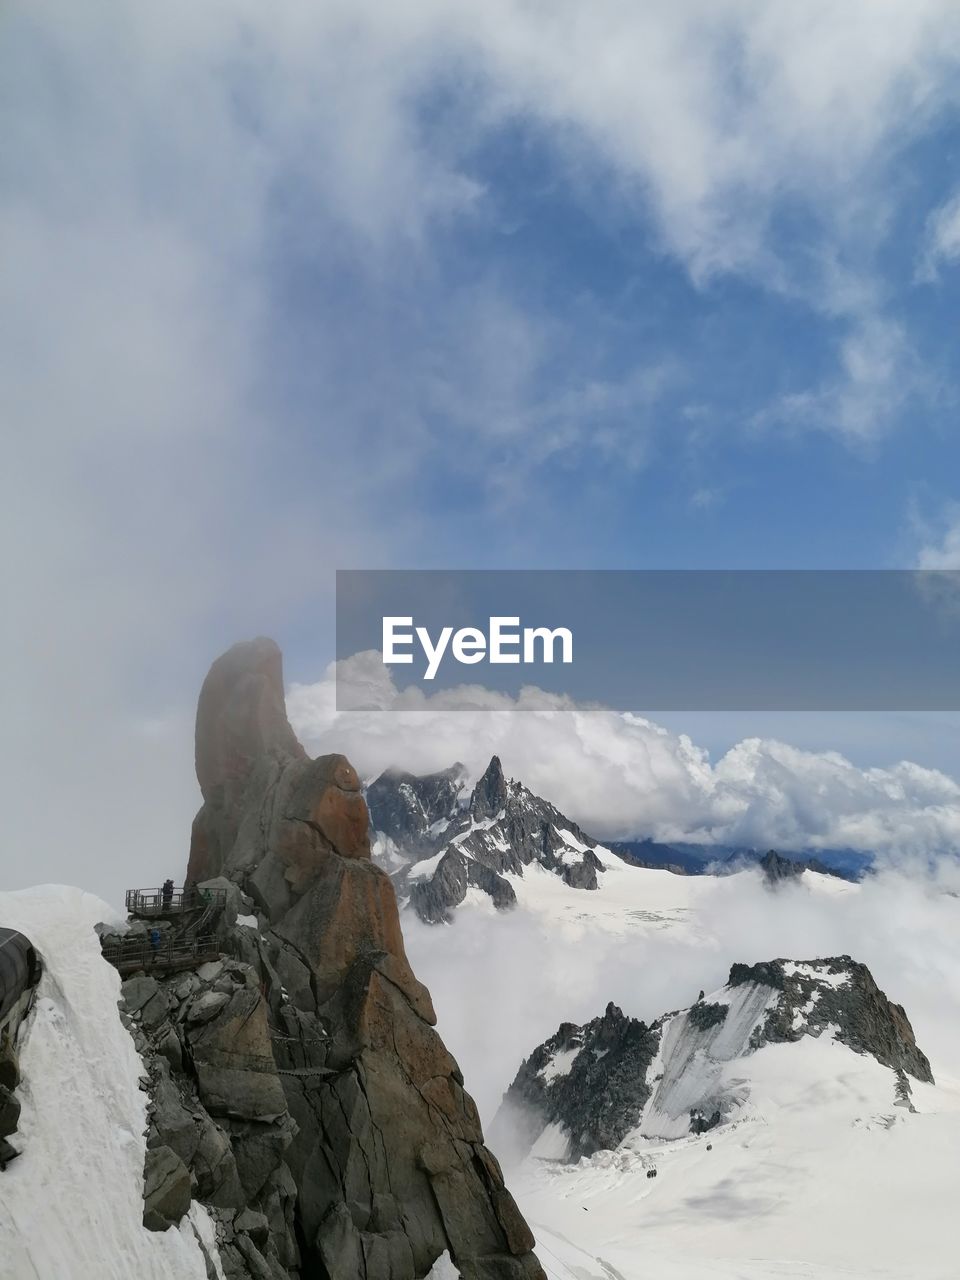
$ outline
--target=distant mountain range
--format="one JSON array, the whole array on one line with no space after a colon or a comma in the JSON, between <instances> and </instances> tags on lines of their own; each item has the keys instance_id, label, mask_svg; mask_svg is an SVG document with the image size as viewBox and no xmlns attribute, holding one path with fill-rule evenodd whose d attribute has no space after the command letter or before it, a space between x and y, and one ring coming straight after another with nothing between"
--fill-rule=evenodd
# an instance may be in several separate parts
<instances>
[{"instance_id":1,"label":"distant mountain range","mask_svg":"<svg viewBox=\"0 0 960 1280\"><path fill-rule=\"evenodd\" d=\"M749 864L761 862L769 851L746 846L692 844L687 842L663 843L648 839L609 842L608 847L632 865L669 870L675 873L688 875L727 874ZM873 855L847 849L816 849L818 850L778 851L780 857L798 865L825 874L837 874L846 879L857 880L870 870L874 861Z\"/></svg>"},{"instance_id":2,"label":"distant mountain range","mask_svg":"<svg viewBox=\"0 0 960 1280\"><path fill-rule=\"evenodd\" d=\"M688 876L727 875L759 864L770 883L792 879L807 871L856 881L872 863L870 856L842 850L789 853L736 846L657 842L650 839L601 843L583 831L576 822L516 779L506 780L499 757L494 756L476 785L469 789L466 770L460 763L428 775L415 775L396 769L385 770L367 789L375 859L392 875L402 895L426 923L441 923L473 893L488 897L499 910L516 903L516 890L510 877L523 876L524 869L535 864L574 888L591 891L600 887L606 869L612 862Z\"/></svg>"}]
</instances>

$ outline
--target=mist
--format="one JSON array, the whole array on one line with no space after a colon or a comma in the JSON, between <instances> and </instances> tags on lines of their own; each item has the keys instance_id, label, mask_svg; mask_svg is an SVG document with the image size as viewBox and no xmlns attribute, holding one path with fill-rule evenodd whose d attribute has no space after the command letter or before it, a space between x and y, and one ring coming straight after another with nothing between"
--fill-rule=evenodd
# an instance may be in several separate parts
<instances>
[{"instance_id":1,"label":"mist","mask_svg":"<svg viewBox=\"0 0 960 1280\"><path fill-rule=\"evenodd\" d=\"M416 973L431 989L443 1037L462 1068L487 1126L523 1059L564 1021L581 1023L600 1014L611 999L631 1016L648 1021L695 1001L701 988L708 993L725 984L731 964L781 958L804 960L846 954L867 965L890 1000L903 1005L938 1080L960 1075L960 877L953 870L934 876L885 871L842 895L818 893L801 884L770 890L754 870L716 880L691 929L614 937L585 923L574 932L559 930L521 907L500 915L465 903L448 926L426 926L408 912L403 917L405 942Z\"/></svg>"}]
</instances>

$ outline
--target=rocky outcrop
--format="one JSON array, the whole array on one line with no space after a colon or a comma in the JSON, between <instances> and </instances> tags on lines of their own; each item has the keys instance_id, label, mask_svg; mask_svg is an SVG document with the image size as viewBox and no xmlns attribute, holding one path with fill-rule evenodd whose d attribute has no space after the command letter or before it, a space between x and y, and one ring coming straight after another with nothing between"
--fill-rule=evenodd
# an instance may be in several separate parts
<instances>
[{"instance_id":1,"label":"rocky outcrop","mask_svg":"<svg viewBox=\"0 0 960 1280\"><path fill-rule=\"evenodd\" d=\"M436 869L431 876L412 880L409 884L409 901L423 922L434 924L448 922L454 909L464 901L469 887L477 888L489 896L497 910L508 909L516 904L516 893L509 881L490 868L465 855L454 845L440 856Z\"/></svg>"},{"instance_id":2,"label":"rocky outcrop","mask_svg":"<svg viewBox=\"0 0 960 1280\"><path fill-rule=\"evenodd\" d=\"M859 1054L869 1055L891 1072L891 1105L911 1107L909 1078L932 1083L929 1061L918 1047L904 1008L889 1001L863 965L843 956L806 962L779 959L750 966L735 963L726 986L707 999L703 995L687 1009L665 1015L648 1026L609 1004L603 1016L581 1026L565 1023L522 1064L493 1123L491 1138L507 1159L515 1161L530 1154L573 1160L619 1146L632 1131L648 1138L669 1139L704 1133L736 1116L749 1096L748 1069L729 1072L728 1063L747 1058L768 1044L799 1041L805 1037L829 1036Z\"/></svg>"},{"instance_id":3,"label":"rocky outcrop","mask_svg":"<svg viewBox=\"0 0 960 1280\"><path fill-rule=\"evenodd\" d=\"M388 834L394 843L405 851L407 859L428 855L435 850L437 839L459 818L466 781L466 770L458 763L450 768L436 773L418 776L396 769L389 769L367 788L366 796L372 830Z\"/></svg>"},{"instance_id":4,"label":"rocky outcrop","mask_svg":"<svg viewBox=\"0 0 960 1280\"><path fill-rule=\"evenodd\" d=\"M192 829L188 882L224 877L239 895L233 923L221 924L221 959L186 974L139 975L123 984L125 1013L149 1067L151 1104L145 1220L152 1226L174 1219L182 1206L184 1175L216 1218L221 1254L228 1277L315 1277L319 1280L420 1280L446 1252L466 1280L520 1280L544 1276L532 1251L533 1239L484 1143L478 1115L457 1066L436 1031L431 999L407 963L392 881L370 858L367 809L356 773L342 755L308 760L285 719L279 649L268 640L237 646L214 664L201 692L197 723L197 771L204 802Z\"/></svg>"},{"instance_id":5,"label":"rocky outcrop","mask_svg":"<svg viewBox=\"0 0 960 1280\"><path fill-rule=\"evenodd\" d=\"M602 1149L614 1149L636 1125L652 1089L647 1074L659 1048L659 1031L631 1018L610 1002L603 1015L581 1026L566 1022L523 1063L494 1121L490 1139L511 1163L527 1154L551 1125L562 1132L561 1144L547 1149L545 1154L576 1160Z\"/></svg>"},{"instance_id":6,"label":"rocky outcrop","mask_svg":"<svg viewBox=\"0 0 960 1280\"><path fill-rule=\"evenodd\" d=\"M244 1280L248 1277L296 1275L300 1260L294 1213L296 1190L283 1158L296 1133L273 1051L267 1003L262 996L259 970L240 960L223 958L189 971L160 976L134 974L121 985L121 1011L147 1066L150 1098L144 1188L144 1226L157 1231L179 1222L194 1196L207 1206L216 1223L221 1260L229 1280Z\"/></svg>"},{"instance_id":7,"label":"rocky outcrop","mask_svg":"<svg viewBox=\"0 0 960 1280\"><path fill-rule=\"evenodd\" d=\"M831 868L816 858L800 859L785 857L774 850L770 850L759 860L758 865L767 884L775 888L784 883L796 883L800 881L805 871L846 880L847 876Z\"/></svg>"},{"instance_id":8,"label":"rocky outcrop","mask_svg":"<svg viewBox=\"0 0 960 1280\"><path fill-rule=\"evenodd\" d=\"M535 864L559 876L571 887L595 891L605 866L596 853L597 843L554 807L519 782L506 780L499 757L495 755L468 797L464 794L463 768L417 778L391 770L380 776L367 791L376 838L375 857L392 873L399 889L424 922L445 923L464 899L470 887L489 895L497 909L507 909L516 903L516 893L507 875L523 876L525 868Z\"/></svg>"},{"instance_id":9,"label":"rocky outcrop","mask_svg":"<svg viewBox=\"0 0 960 1280\"><path fill-rule=\"evenodd\" d=\"M779 993L763 1024L761 1034L762 1042L795 1041L804 1035L819 1034L832 1028L837 1039L858 1053L869 1054L898 1073L902 1072L922 1082L934 1082L929 1062L919 1047L904 1008L890 1001L877 985L868 968L845 955L806 963L777 960L754 966L733 965L728 983L732 988L747 984L767 986Z\"/></svg>"}]
</instances>

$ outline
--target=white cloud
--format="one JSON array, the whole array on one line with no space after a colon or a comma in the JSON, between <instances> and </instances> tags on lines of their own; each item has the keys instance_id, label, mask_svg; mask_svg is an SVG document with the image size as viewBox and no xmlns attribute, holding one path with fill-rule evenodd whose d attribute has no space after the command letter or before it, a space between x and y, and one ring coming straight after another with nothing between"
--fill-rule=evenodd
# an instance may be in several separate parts
<instances>
[{"instance_id":1,"label":"white cloud","mask_svg":"<svg viewBox=\"0 0 960 1280\"><path fill-rule=\"evenodd\" d=\"M938 532L928 534L929 540L922 545L916 555L916 567L922 570L960 570L960 506L952 505L946 511Z\"/></svg>"},{"instance_id":2,"label":"white cloud","mask_svg":"<svg viewBox=\"0 0 960 1280\"><path fill-rule=\"evenodd\" d=\"M472 173L472 154L506 124L534 129L562 159L562 180L599 216L614 203L703 281L723 270L743 270L774 288L796 288L770 234L778 212L800 205L831 242L868 241L882 222L884 163L955 98L958 14L946 0L840 8L825 2L771 8L759 1L591 5L493 0L483 5L292 0L278 7L242 0L142 5L35 0L7 7L2 48L4 173L0 226L5 252L0 294L0 403L10 439L0 479L7 559L5 597L17 606L0 658L10 681L3 724L8 847L59 875L80 858L104 870L96 888L108 893L129 861L132 826L142 865L170 864L193 802L186 712L174 719L182 736L146 751L136 724L191 701L208 652L299 610L318 561L378 559L423 545L423 516L405 483L442 454L451 464L494 475L505 435L518 446L517 470L561 453L574 460L595 438L612 459L643 460L649 412L665 372L656 363L620 386L570 357L571 343L497 281L451 290L437 264L437 239L455 222L497 218L496 198ZM284 267L293 258L317 271L311 333L276 333ZM64 812L81 816L65 849L61 826L41 827L54 777ZM281 356L301 341L297 370L315 381L290 388ZM548 405L536 385L551 368L564 372Z\"/></svg>"},{"instance_id":3,"label":"white cloud","mask_svg":"<svg viewBox=\"0 0 960 1280\"><path fill-rule=\"evenodd\" d=\"M960 258L960 192L957 192L929 216L926 231L926 237L917 271L918 280L932 282L938 278L940 267L952 265Z\"/></svg>"},{"instance_id":4,"label":"white cloud","mask_svg":"<svg viewBox=\"0 0 960 1280\"><path fill-rule=\"evenodd\" d=\"M863 445L882 435L897 423L906 405L916 399L928 399L936 392L932 380L925 371L902 326L878 314L869 313L853 318L846 334L838 343L838 367L835 375L814 389L786 395L756 416L755 425L762 428L771 425L817 429L834 433L853 445Z\"/></svg>"},{"instance_id":5,"label":"white cloud","mask_svg":"<svg viewBox=\"0 0 960 1280\"><path fill-rule=\"evenodd\" d=\"M293 686L288 698L291 719L311 752L344 751L368 779L394 764L416 773L444 768L459 760L478 776L494 753L501 755L505 770L557 805L598 839L637 836L791 849L845 847L871 852L896 862L960 848L960 785L944 773L904 761L885 768L859 768L838 753L802 750L772 739L746 738L714 762L684 734L670 732L650 720L527 688L518 698L470 687L426 696L417 688L398 693L375 653L352 658L344 668L346 683L355 682L371 711L337 711L332 666L319 684ZM467 704L473 711L451 710Z\"/></svg>"}]
</instances>

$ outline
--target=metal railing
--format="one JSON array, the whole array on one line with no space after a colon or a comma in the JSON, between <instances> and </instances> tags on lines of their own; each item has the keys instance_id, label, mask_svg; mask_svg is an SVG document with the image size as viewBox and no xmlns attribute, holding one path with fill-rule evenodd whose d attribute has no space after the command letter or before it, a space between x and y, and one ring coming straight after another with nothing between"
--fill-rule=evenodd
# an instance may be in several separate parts
<instances>
[{"instance_id":1,"label":"metal railing","mask_svg":"<svg viewBox=\"0 0 960 1280\"><path fill-rule=\"evenodd\" d=\"M153 940L147 935L126 936L117 942L107 942L102 945L102 956L121 972L130 972L140 969L154 969L169 970L192 967L207 960L219 958L219 941L216 935L209 934L187 937L170 937L166 939Z\"/></svg>"},{"instance_id":2,"label":"metal railing","mask_svg":"<svg viewBox=\"0 0 960 1280\"><path fill-rule=\"evenodd\" d=\"M165 892L163 888L132 889L126 890L126 908L129 914L144 917L160 917L182 913L225 901L226 891L222 889L201 889L193 885L174 888Z\"/></svg>"}]
</instances>

